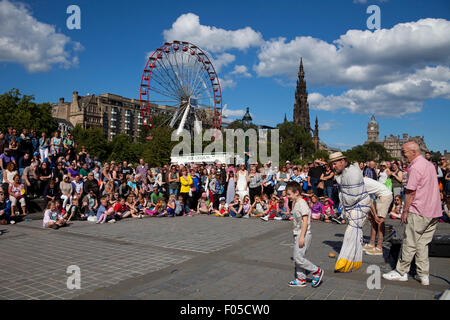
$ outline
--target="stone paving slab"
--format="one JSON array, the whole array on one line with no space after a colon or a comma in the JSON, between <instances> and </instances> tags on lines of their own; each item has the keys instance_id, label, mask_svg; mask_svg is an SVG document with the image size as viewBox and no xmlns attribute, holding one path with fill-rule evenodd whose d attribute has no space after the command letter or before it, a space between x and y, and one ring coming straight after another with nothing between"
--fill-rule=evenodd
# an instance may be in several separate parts
<instances>
[{"instance_id":1,"label":"stone paving slab","mask_svg":"<svg viewBox=\"0 0 450 320\"><path fill-rule=\"evenodd\" d=\"M389 282L382 279L380 289L369 290L366 283L368 276L365 269L372 264L380 266L382 273L392 268L387 258L388 248L384 257L363 256L363 268L355 272L345 274L333 273L335 260L328 257L329 252L339 252L346 226L316 222L312 223L313 241L307 257L325 270L324 280L320 287L290 288L287 283L293 276L291 223L284 221L264 222L258 219L241 219L196 216L192 217L129 219L113 224L98 225L86 222L74 222L70 227L58 230L42 230L42 221L34 221L0 227L0 266L2 273L0 280L0 299L148 299L163 300L167 299L276 300L366 300L431 299L449 287L450 271L450 258L430 258L431 274L429 287L424 287L412 279L407 282ZM81 269L81 290L68 290L66 285L67 277L66 270L69 265L78 265ZM450 225L439 224L437 233L449 234ZM363 231L367 236L370 230L367 223Z\"/></svg>"}]
</instances>

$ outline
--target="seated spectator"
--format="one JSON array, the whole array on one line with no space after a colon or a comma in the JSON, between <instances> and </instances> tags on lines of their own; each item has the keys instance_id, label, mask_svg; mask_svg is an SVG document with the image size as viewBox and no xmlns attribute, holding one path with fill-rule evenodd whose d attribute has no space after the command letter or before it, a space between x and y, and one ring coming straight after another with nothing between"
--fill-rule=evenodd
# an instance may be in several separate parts
<instances>
[{"instance_id":1,"label":"seated spectator","mask_svg":"<svg viewBox=\"0 0 450 320\"><path fill-rule=\"evenodd\" d=\"M241 213L243 217L243 218L247 218L251 217L249 215L251 206L250 199L249 195L245 195L242 202L242 209Z\"/></svg>"},{"instance_id":2,"label":"seated spectator","mask_svg":"<svg viewBox=\"0 0 450 320\"><path fill-rule=\"evenodd\" d=\"M229 207L226 201L225 197L221 197L220 199L219 197L219 205L218 209L214 210L216 216L219 217L224 217L229 215ZM240 196L238 195L237 195L238 197Z\"/></svg>"},{"instance_id":3,"label":"seated spectator","mask_svg":"<svg viewBox=\"0 0 450 320\"><path fill-rule=\"evenodd\" d=\"M43 226L45 228L49 228L58 229L58 228L66 226L66 222L61 213L57 208L56 203L55 201L50 201L47 205L45 212L44 211Z\"/></svg>"},{"instance_id":4,"label":"seated spectator","mask_svg":"<svg viewBox=\"0 0 450 320\"><path fill-rule=\"evenodd\" d=\"M37 162L32 162L29 167L25 168L24 172L23 170L22 181L24 182L28 196L31 197L35 198L38 196L39 190L39 173L37 167Z\"/></svg>"},{"instance_id":5,"label":"seated spectator","mask_svg":"<svg viewBox=\"0 0 450 320\"><path fill-rule=\"evenodd\" d=\"M16 222L13 220L11 220L11 203L8 198L7 200L4 190L0 190L0 225L5 225L9 223L13 224Z\"/></svg>"},{"instance_id":6,"label":"seated spectator","mask_svg":"<svg viewBox=\"0 0 450 320\"><path fill-rule=\"evenodd\" d=\"M90 192L91 191L93 191L95 196L98 197L99 193L99 186L98 181L94 178L94 174L95 173L91 172L89 173L88 174L88 178L83 183L83 190L86 194Z\"/></svg>"},{"instance_id":7,"label":"seated spectator","mask_svg":"<svg viewBox=\"0 0 450 320\"><path fill-rule=\"evenodd\" d=\"M16 168L16 166L14 162L9 162L7 165L6 170L3 171L3 183L8 185L12 183L13 183L13 178L19 173Z\"/></svg>"},{"instance_id":8,"label":"seated spectator","mask_svg":"<svg viewBox=\"0 0 450 320\"><path fill-rule=\"evenodd\" d=\"M176 213L175 212L176 207L175 194L170 194L169 199L167 206L167 215L173 217L175 217ZM212 210L212 204L210 204L211 208Z\"/></svg>"},{"instance_id":9,"label":"seated spectator","mask_svg":"<svg viewBox=\"0 0 450 320\"><path fill-rule=\"evenodd\" d=\"M86 220L82 215L78 197L74 197L70 204L68 201L67 204L63 207L65 211L65 213L63 217L68 223L72 220Z\"/></svg>"},{"instance_id":10,"label":"seated spectator","mask_svg":"<svg viewBox=\"0 0 450 320\"><path fill-rule=\"evenodd\" d=\"M334 217L334 212L333 207L334 203L333 202L330 198L326 197L323 198L322 214L322 218L326 223L330 223L331 221ZM341 223L339 222L338 222L339 224Z\"/></svg>"},{"instance_id":11,"label":"seated spectator","mask_svg":"<svg viewBox=\"0 0 450 320\"><path fill-rule=\"evenodd\" d=\"M163 199L163 195L159 190L158 186L154 186L153 191L153 192L150 197L150 201L151 201L150 205L151 207L155 207L158 202L162 197Z\"/></svg>"},{"instance_id":12,"label":"seated spectator","mask_svg":"<svg viewBox=\"0 0 450 320\"><path fill-rule=\"evenodd\" d=\"M19 174L22 177L23 172L26 167L30 166L31 162L30 155L29 153L25 153L19 160L18 164Z\"/></svg>"},{"instance_id":13,"label":"seated spectator","mask_svg":"<svg viewBox=\"0 0 450 320\"><path fill-rule=\"evenodd\" d=\"M176 201L175 214L178 216L183 216L187 213L185 211L185 207L183 201L183 197L180 195L178 195L178 200Z\"/></svg>"},{"instance_id":14,"label":"seated spectator","mask_svg":"<svg viewBox=\"0 0 450 320\"><path fill-rule=\"evenodd\" d=\"M323 203L319 202L318 198L314 193L311 198L310 209L311 207L311 218L315 220L319 220L321 219Z\"/></svg>"},{"instance_id":15,"label":"seated spectator","mask_svg":"<svg viewBox=\"0 0 450 320\"><path fill-rule=\"evenodd\" d=\"M440 220L442 222L450 223L450 214L449 210L450 202L450 195L445 196L443 192L441 192L442 213L442 216Z\"/></svg>"},{"instance_id":16,"label":"seated spectator","mask_svg":"<svg viewBox=\"0 0 450 320\"><path fill-rule=\"evenodd\" d=\"M51 201L58 201L60 197L60 194L58 188L57 188L54 180L50 180L48 184L45 188L43 195L44 195L45 206L47 206L48 202Z\"/></svg>"},{"instance_id":17,"label":"seated spectator","mask_svg":"<svg viewBox=\"0 0 450 320\"><path fill-rule=\"evenodd\" d=\"M206 193L202 193L201 197L198 202L197 209L197 214L211 214L213 209L212 208L212 204L208 198ZM175 195L171 193L170 197Z\"/></svg>"},{"instance_id":18,"label":"seated spectator","mask_svg":"<svg viewBox=\"0 0 450 320\"><path fill-rule=\"evenodd\" d=\"M401 219L401 216L403 212L403 203L401 195L396 195L394 199L394 203L391 210L390 215L391 218L394 219Z\"/></svg>"},{"instance_id":19,"label":"seated spectator","mask_svg":"<svg viewBox=\"0 0 450 320\"><path fill-rule=\"evenodd\" d=\"M229 213L231 216L232 217L237 218L241 218L242 216L241 211L242 213L242 207L239 194L235 194L234 199L234 201L228 205Z\"/></svg>"},{"instance_id":20,"label":"seated spectator","mask_svg":"<svg viewBox=\"0 0 450 320\"><path fill-rule=\"evenodd\" d=\"M263 201L259 195L255 195L255 200L251 207L249 211L249 215L253 217L264 217L266 214L268 210L266 203Z\"/></svg>"},{"instance_id":21,"label":"seated spectator","mask_svg":"<svg viewBox=\"0 0 450 320\"><path fill-rule=\"evenodd\" d=\"M123 197L121 197L119 201L114 207L115 215L115 220L129 217L131 215L126 204L126 199Z\"/></svg>"},{"instance_id":22,"label":"seated spectator","mask_svg":"<svg viewBox=\"0 0 450 320\"><path fill-rule=\"evenodd\" d=\"M73 192L73 196L76 196L80 198L83 196L83 182L80 177L80 175L76 175L74 180L72 182Z\"/></svg>"},{"instance_id":23,"label":"seated spectator","mask_svg":"<svg viewBox=\"0 0 450 320\"><path fill-rule=\"evenodd\" d=\"M20 183L20 178L18 174L16 174L13 179L13 183L10 184L8 190L9 195L9 199L11 202L11 216L14 217L15 215L15 210L18 202L21 204L22 208L22 215L25 216L27 215L26 208L26 204L25 197L26 193L24 185Z\"/></svg>"},{"instance_id":24,"label":"seated spectator","mask_svg":"<svg viewBox=\"0 0 450 320\"><path fill-rule=\"evenodd\" d=\"M52 173L49 167L48 168L48 163L44 161L45 162L42 162L38 170L39 174L39 179L40 183L39 188L39 194L43 194L46 187L51 179Z\"/></svg>"},{"instance_id":25,"label":"seated spectator","mask_svg":"<svg viewBox=\"0 0 450 320\"><path fill-rule=\"evenodd\" d=\"M108 222L113 223L115 222L114 215L115 214L114 209L112 206L108 205L108 197L105 196L100 199L100 205L97 211L97 223L104 224L102 223Z\"/></svg>"},{"instance_id":26,"label":"seated spectator","mask_svg":"<svg viewBox=\"0 0 450 320\"><path fill-rule=\"evenodd\" d=\"M93 190L90 190L88 194L83 198L82 203L82 212L89 217L95 215L98 207L98 203L97 198Z\"/></svg>"},{"instance_id":27,"label":"seated spectator","mask_svg":"<svg viewBox=\"0 0 450 320\"><path fill-rule=\"evenodd\" d=\"M131 191L131 189L127 183L127 180L125 179L123 179L119 187L119 196L122 197L126 198L130 195Z\"/></svg>"},{"instance_id":28,"label":"seated spectator","mask_svg":"<svg viewBox=\"0 0 450 320\"><path fill-rule=\"evenodd\" d=\"M88 166L85 162L84 164L83 162L82 167L79 172L79 173L84 181L87 179L89 172Z\"/></svg>"}]
</instances>

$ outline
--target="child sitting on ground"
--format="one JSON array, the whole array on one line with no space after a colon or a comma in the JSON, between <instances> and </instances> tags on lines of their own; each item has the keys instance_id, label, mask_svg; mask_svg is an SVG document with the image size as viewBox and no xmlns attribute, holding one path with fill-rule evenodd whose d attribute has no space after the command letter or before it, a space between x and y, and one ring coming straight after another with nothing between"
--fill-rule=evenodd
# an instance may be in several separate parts
<instances>
[{"instance_id":1,"label":"child sitting on ground","mask_svg":"<svg viewBox=\"0 0 450 320\"><path fill-rule=\"evenodd\" d=\"M310 209L311 207L311 218L314 220L319 220L321 219L322 211L323 204L320 202L319 201L316 195L313 195L311 198Z\"/></svg>"},{"instance_id":2,"label":"child sitting on ground","mask_svg":"<svg viewBox=\"0 0 450 320\"><path fill-rule=\"evenodd\" d=\"M322 207L322 218L326 223L330 223L334 216L334 212L333 207L334 204L332 200L326 197L322 198L321 198L324 204Z\"/></svg>"},{"instance_id":3,"label":"child sitting on ground","mask_svg":"<svg viewBox=\"0 0 450 320\"><path fill-rule=\"evenodd\" d=\"M268 205L269 208L267 214L263 217L260 218L264 221L268 221L269 219L273 219L276 217L277 217L279 206L278 208L278 203L279 199L274 193L271 198L271 200ZM284 205L284 200L283 202L283 207Z\"/></svg>"},{"instance_id":4,"label":"child sitting on ground","mask_svg":"<svg viewBox=\"0 0 450 320\"><path fill-rule=\"evenodd\" d=\"M225 197L220 197L219 200L219 206L217 210L214 210L216 216L220 217L224 217L229 215L228 205L226 202L226 201Z\"/></svg>"},{"instance_id":5,"label":"child sitting on ground","mask_svg":"<svg viewBox=\"0 0 450 320\"><path fill-rule=\"evenodd\" d=\"M116 219L108 218L114 216L114 208L110 206L108 206L108 198L107 196L103 196L100 200L100 205L97 211L97 224L102 224L108 221L109 222L114 223Z\"/></svg>"},{"instance_id":6,"label":"child sitting on ground","mask_svg":"<svg viewBox=\"0 0 450 320\"><path fill-rule=\"evenodd\" d=\"M242 216L241 212L242 210L242 206L240 202L240 196L237 194L235 194L233 202L229 204L228 209L229 207L229 213L232 217L237 218L241 218Z\"/></svg>"},{"instance_id":7,"label":"child sitting on ground","mask_svg":"<svg viewBox=\"0 0 450 320\"><path fill-rule=\"evenodd\" d=\"M241 214L243 215L243 218L249 218L249 214L251 206L250 201L250 197L247 195L245 195L243 199L242 206L242 210Z\"/></svg>"},{"instance_id":8,"label":"child sitting on ground","mask_svg":"<svg viewBox=\"0 0 450 320\"><path fill-rule=\"evenodd\" d=\"M175 196L174 194L170 194L167 206L167 215L173 217L175 217L175 213L176 205Z\"/></svg>"},{"instance_id":9,"label":"child sitting on ground","mask_svg":"<svg viewBox=\"0 0 450 320\"><path fill-rule=\"evenodd\" d=\"M268 208L264 201L263 201L259 195L257 195L255 196L255 200L254 202L249 210L249 215L253 217L264 217L266 213Z\"/></svg>"},{"instance_id":10,"label":"child sitting on ground","mask_svg":"<svg viewBox=\"0 0 450 320\"><path fill-rule=\"evenodd\" d=\"M403 212L403 204L402 199L400 195L396 195L394 199L394 203L392 207L392 209L390 213L390 217L393 219L401 219L401 216Z\"/></svg>"},{"instance_id":11,"label":"child sitting on ground","mask_svg":"<svg viewBox=\"0 0 450 320\"><path fill-rule=\"evenodd\" d=\"M61 212L57 209L56 203L57 202L52 200L48 202L46 209L45 213L44 211L43 226L45 228L50 228L57 229L66 225L66 221L65 220L62 216Z\"/></svg>"},{"instance_id":12,"label":"child sitting on ground","mask_svg":"<svg viewBox=\"0 0 450 320\"><path fill-rule=\"evenodd\" d=\"M197 214L211 214L212 212L212 204L208 198L207 200L207 196L206 193L202 193L200 200L198 201L197 210Z\"/></svg>"},{"instance_id":13,"label":"child sitting on ground","mask_svg":"<svg viewBox=\"0 0 450 320\"><path fill-rule=\"evenodd\" d=\"M73 220L80 219L82 218L80 206L79 208L79 198L75 196L72 200L72 204L68 203L66 204L65 211L63 218L64 219L68 222L70 222L73 218Z\"/></svg>"},{"instance_id":14,"label":"child sitting on ground","mask_svg":"<svg viewBox=\"0 0 450 320\"><path fill-rule=\"evenodd\" d=\"M175 210L175 214L178 216L183 216L185 215L184 208L183 197L180 195L179 194L178 199L175 203L176 205Z\"/></svg>"}]
</instances>

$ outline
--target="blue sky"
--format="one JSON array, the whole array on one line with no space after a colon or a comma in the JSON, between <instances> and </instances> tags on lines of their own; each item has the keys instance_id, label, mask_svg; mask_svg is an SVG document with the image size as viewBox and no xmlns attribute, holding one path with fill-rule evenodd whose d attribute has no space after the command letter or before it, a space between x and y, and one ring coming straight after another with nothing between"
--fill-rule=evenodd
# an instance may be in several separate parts
<instances>
[{"instance_id":1,"label":"blue sky","mask_svg":"<svg viewBox=\"0 0 450 320\"><path fill-rule=\"evenodd\" d=\"M346 0L334 1L283 1L273 2L251 1L82 1L48 0L12 1L0 0L0 43L6 44L0 47L0 93L16 87L26 94L34 94L38 102L57 102L61 96L70 102L72 92L99 94L108 92L139 99L139 84L147 56L167 40L185 40L196 44L210 54L218 67L223 89L223 100L230 118L240 117L248 106L256 123L274 125L282 121L285 113L292 120L296 76L300 56L303 56L310 104L311 123L318 115L321 140L329 145L346 149L366 141L366 129L371 113L375 113L380 125L380 137L405 133L414 136L424 136L428 147L435 151L450 150L448 123L450 116L450 3L446 1L385 0L381 1ZM81 7L81 30L68 30L66 26L66 9L71 3ZM373 3L381 8L381 31L367 31L366 21L370 15L365 11Z\"/></svg>"}]
</instances>

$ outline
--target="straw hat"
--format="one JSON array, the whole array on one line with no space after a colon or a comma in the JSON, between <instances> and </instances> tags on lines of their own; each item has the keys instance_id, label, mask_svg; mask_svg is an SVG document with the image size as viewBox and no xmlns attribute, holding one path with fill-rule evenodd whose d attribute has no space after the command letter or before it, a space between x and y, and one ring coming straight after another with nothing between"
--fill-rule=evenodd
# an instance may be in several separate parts
<instances>
[{"instance_id":1,"label":"straw hat","mask_svg":"<svg viewBox=\"0 0 450 320\"><path fill-rule=\"evenodd\" d=\"M329 158L329 162L333 162L336 161L347 158L341 153L343 152L335 152L331 154L330 154Z\"/></svg>"}]
</instances>

